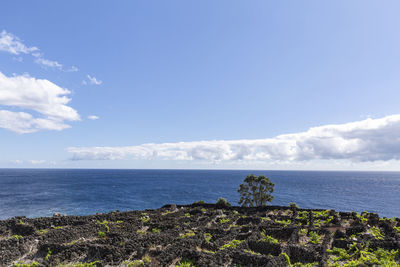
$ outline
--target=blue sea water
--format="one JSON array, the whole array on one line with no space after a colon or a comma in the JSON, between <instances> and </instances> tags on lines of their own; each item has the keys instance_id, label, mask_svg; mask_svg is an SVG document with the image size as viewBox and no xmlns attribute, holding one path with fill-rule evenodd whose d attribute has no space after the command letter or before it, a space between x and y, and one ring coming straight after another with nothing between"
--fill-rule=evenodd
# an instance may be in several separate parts
<instances>
[{"instance_id":1,"label":"blue sea water","mask_svg":"<svg viewBox=\"0 0 400 267\"><path fill-rule=\"evenodd\" d=\"M45 216L51 216L54 212L58 212L69 215L86 215L100 212L152 209L158 208L168 203L187 204L200 200L213 203L220 197L225 197L231 204L236 204L240 197L236 190L247 174L253 173L257 175L263 174L270 178L275 184L273 205L286 205L290 202L296 202L301 208L311 208L334 209L338 211L362 211L377 212L380 216L393 217L400 217L400 172L337 172L315 171L260 171L238 170L95 170L61 169L0 169L0 220L16 216L38 217Z\"/></svg>"}]
</instances>

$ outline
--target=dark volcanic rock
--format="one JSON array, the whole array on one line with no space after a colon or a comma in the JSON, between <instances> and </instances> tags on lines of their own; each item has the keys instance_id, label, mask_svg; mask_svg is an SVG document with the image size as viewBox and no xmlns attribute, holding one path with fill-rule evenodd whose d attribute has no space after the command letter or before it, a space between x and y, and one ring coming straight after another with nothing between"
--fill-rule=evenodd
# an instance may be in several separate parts
<instances>
[{"instance_id":1,"label":"dark volcanic rock","mask_svg":"<svg viewBox=\"0 0 400 267\"><path fill-rule=\"evenodd\" d=\"M174 266L183 263L194 266L285 266L307 264L315 266L343 265L347 262L352 261L367 266L377 265L383 254L400 249L400 219L381 219L375 214L369 213L357 214L357 213L299 209L276 206L249 208L217 206L213 204L198 203L184 206L167 205L157 210L122 212L117 211L107 214L99 214L88 216L57 216L33 219L21 217L0 221L0 266L12 266L16 263L30 264L35 262L40 266L73 266L79 263L92 263L92 266ZM347 259L338 260L336 251L342 249L349 252ZM389 255L388 262L393 265L400 260ZM369 254L369 259L359 257L362 251Z\"/></svg>"}]
</instances>

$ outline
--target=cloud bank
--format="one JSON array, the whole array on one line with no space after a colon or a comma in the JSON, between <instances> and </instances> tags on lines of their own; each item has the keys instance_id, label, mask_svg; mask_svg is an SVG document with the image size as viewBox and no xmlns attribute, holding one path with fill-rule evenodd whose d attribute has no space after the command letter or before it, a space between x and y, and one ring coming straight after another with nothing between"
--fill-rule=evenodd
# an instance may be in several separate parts
<instances>
[{"instance_id":1,"label":"cloud bank","mask_svg":"<svg viewBox=\"0 0 400 267\"><path fill-rule=\"evenodd\" d=\"M114 147L69 147L66 151L72 153L72 160L92 160L153 159L158 158L166 160L181 160L192 161L197 160L211 162L226 162L245 161L276 162L320 160L348 160L356 162L362 162L400 160L400 114L377 119L368 119L351 123L314 127L304 132L281 135L271 138L250 140L246 139L240 140L224 140L166 143L157 144L151 143L136 146Z\"/></svg>"},{"instance_id":2,"label":"cloud bank","mask_svg":"<svg viewBox=\"0 0 400 267\"><path fill-rule=\"evenodd\" d=\"M66 96L70 94L70 91L62 88L47 80L34 78L27 75L8 77L0 72L0 128L7 129L19 133L29 133L41 130L61 130L71 127L64 121L78 121L80 117L76 110L67 105L72 100ZM7 106L9 110L5 110L3 106ZM20 111L15 111L15 109L20 109ZM27 110L31 111L28 114Z\"/></svg>"}]
</instances>

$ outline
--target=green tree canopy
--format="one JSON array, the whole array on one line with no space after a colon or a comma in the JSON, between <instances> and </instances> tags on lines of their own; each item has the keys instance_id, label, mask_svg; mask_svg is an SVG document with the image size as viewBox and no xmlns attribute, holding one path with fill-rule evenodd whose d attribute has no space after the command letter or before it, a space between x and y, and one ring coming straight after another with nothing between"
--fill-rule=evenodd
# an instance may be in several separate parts
<instances>
[{"instance_id":1,"label":"green tree canopy","mask_svg":"<svg viewBox=\"0 0 400 267\"><path fill-rule=\"evenodd\" d=\"M257 176L250 174L244 179L244 183L240 185L238 191L241 195L239 203L243 206L247 207L266 206L267 202L271 202L274 198L271 194L274 190L274 186L275 184L271 182L268 178L263 175Z\"/></svg>"}]
</instances>

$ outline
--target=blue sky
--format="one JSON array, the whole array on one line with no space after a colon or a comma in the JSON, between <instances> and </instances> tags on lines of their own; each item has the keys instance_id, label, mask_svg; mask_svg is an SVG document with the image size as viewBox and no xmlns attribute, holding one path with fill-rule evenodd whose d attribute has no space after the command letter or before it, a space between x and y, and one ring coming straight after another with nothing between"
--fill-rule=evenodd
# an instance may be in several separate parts
<instances>
[{"instance_id":1,"label":"blue sky","mask_svg":"<svg viewBox=\"0 0 400 267\"><path fill-rule=\"evenodd\" d=\"M399 2L393 1L288 1L95 1L2 1L0 11L0 167L115 168L339 169L371 169L400 170L399 128L400 68Z\"/></svg>"}]
</instances>

